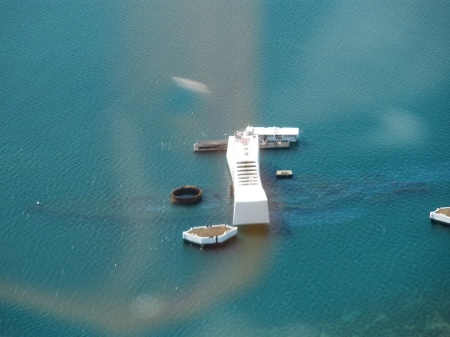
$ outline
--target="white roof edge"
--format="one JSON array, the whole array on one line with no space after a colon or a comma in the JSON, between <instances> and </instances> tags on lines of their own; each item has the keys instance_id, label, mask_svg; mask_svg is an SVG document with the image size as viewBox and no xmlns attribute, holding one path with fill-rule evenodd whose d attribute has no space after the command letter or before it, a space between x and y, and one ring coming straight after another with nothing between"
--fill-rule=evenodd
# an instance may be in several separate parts
<instances>
[{"instance_id":1,"label":"white roof edge","mask_svg":"<svg viewBox=\"0 0 450 337\"><path fill-rule=\"evenodd\" d=\"M251 128L254 135L260 135L281 134L293 134L297 135L301 132L299 128L291 127L277 127L273 126L275 127L246 127L248 128L246 129Z\"/></svg>"}]
</instances>

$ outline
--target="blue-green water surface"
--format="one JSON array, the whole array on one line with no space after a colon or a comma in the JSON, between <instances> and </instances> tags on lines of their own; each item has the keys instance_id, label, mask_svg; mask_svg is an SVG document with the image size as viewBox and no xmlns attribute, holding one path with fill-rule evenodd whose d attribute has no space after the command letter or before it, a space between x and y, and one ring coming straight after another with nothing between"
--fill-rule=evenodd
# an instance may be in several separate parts
<instances>
[{"instance_id":1,"label":"blue-green water surface","mask_svg":"<svg viewBox=\"0 0 450 337\"><path fill-rule=\"evenodd\" d=\"M392 2L388 1L268 1L254 2L184 1L149 2L141 1L4 1L0 5L0 160L1 206L0 241L0 336L450 336L450 229L429 223L429 212L440 206L450 206L450 41L450 4L439 1ZM237 239L220 249L201 249L182 243L181 232L195 225L232 222L233 200L229 194L230 178L224 153L194 153L191 148L197 140L222 139L247 125L299 127L304 132L291 149L260 152L261 178L269 200L271 224L240 229ZM204 190L203 202L189 208L170 204L170 190L185 184L196 184ZM294 179L275 180L277 169L293 169Z\"/></svg>"}]
</instances>

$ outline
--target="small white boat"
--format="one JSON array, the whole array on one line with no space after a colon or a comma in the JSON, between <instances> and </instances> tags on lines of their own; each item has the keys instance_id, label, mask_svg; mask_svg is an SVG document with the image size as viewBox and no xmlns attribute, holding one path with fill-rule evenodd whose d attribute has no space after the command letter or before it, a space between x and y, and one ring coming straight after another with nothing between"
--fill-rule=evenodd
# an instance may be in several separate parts
<instances>
[{"instance_id":1,"label":"small white boat","mask_svg":"<svg viewBox=\"0 0 450 337\"><path fill-rule=\"evenodd\" d=\"M229 239L237 235L237 227L232 226L225 224L218 225L212 225L193 227L187 231L183 231L183 239L190 242L201 246L212 245L218 245L223 243Z\"/></svg>"},{"instance_id":2,"label":"small white boat","mask_svg":"<svg viewBox=\"0 0 450 337\"><path fill-rule=\"evenodd\" d=\"M432 223L438 222L450 225L450 207L440 207L442 208L438 208L434 211L430 212L430 218Z\"/></svg>"}]
</instances>

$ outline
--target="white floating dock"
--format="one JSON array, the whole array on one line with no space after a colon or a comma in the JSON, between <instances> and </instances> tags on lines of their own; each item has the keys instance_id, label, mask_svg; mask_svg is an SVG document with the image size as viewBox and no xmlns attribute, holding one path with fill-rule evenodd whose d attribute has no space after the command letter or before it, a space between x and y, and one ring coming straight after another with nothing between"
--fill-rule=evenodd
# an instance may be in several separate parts
<instances>
[{"instance_id":1,"label":"white floating dock","mask_svg":"<svg viewBox=\"0 0 450 337\"><path fill-rule=\"evenodd\" d=\"M216 245L221 244L228 240L237 235L237 227L232 226L224 224L217 225L212 225L193 227L189 230L183 232L183 239L192 243L203 246L208 245Z\"/></svg>"},{"instance_id":2,"label":"white floating dock","mask_svg":"<svg viewBox=\"0 0 450 337\"><path fill-rule=\"evenodd\" d=\"M445 224L450 225L450 207L444 207L440 208L437 208L435 211L431 212L430 213L430 218L433 223L436 222L440 222Z\"/></svg>"}]
</instances>

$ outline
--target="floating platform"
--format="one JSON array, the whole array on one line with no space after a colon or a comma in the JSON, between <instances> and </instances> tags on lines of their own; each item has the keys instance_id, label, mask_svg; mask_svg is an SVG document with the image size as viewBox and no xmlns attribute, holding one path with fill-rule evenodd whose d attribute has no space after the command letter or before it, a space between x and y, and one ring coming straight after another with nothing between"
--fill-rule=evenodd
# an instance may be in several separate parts
<instances>
[{"instance_id":1,"label":"floating platform","mask_svg":"<svg viewBox=\"0 0 450 337\"><path fill-rule=\"evenodd\" d=\"M193 227L189 230L183 232L183 240L202 246L206 246L217 245L221 244L228 240L237 235L237 227L232 226L224 224L218 225L212 225Z\"/></svg>"},{"instance_id":2,"label":"floating platform","mask_svg":"<svg viewBox=\"0 0 450 337\"><path fill-rule=\"evenodd\" d=\"M208 141L204 141L198 142L193 145L193 152L201 152L226 151L228 144L228 140L212 140ZM290 148L290 142L288 141L264 141L259 143L259 149L271 149Z\"/></svg>"},{"instance_id":3,"label":"floating platform","mask_svg":"<svg viewBox=\"0 0 450 337\"><path fill-rule=\"evenodd\" d=\"M279 178L292 178L293 174L292 170L277 170L276 173L276 177Z\"/></svg>"},{"instance_id":4,"label":"floating platform","mask_svg":"<svg viewBox=\"0 0 450 337\"><path fill-rule=\"evenodd\" d=\"M435 211L431 212L430 213L430 218L432 223L439 222L448 225L450 225L450 207L443 207L441 208L437 208Z\"/></svg>"}]
</instances>

